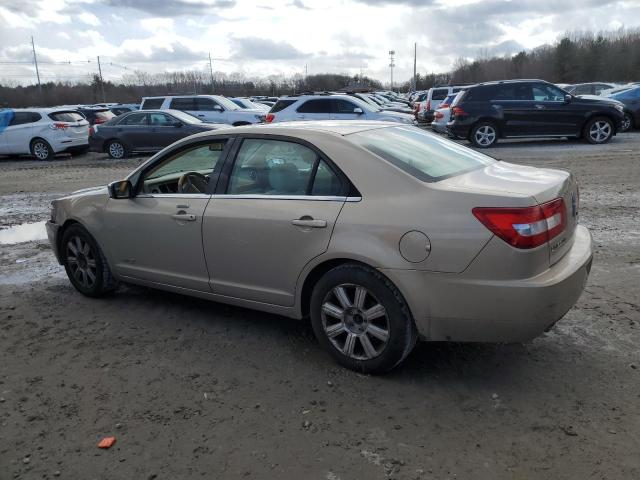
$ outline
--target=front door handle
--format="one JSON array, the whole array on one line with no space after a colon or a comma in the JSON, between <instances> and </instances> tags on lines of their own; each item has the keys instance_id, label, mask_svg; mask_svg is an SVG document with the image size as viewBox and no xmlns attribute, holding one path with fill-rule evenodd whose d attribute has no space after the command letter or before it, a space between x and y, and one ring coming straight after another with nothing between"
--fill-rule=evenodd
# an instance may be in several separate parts
<instances>
[{"instance_id":1,"label":"front door handle","mask_svg":"<svg viewBox=\"0 0 640 480\"><path fill-rule=\"evenodd\" d=\"M537 104L536 103L535 108L539 109L543 109L547 108L543 105Z\"/></svg>"},{"instance_id":2,"label":"front door handle","mask_svg":"<svg viewBox=\"0 0 640 480\"><path fill-rule=\"evenodd\" d=\"M316 220L310 217L306 216L299 219L295 219L290 222L296 226L311 228L327 228L327 220Z\"/></svg>"},{"instance_id":3,"label":"front door handle","mask_svg":"<svg viewBox=\"0 0 640 480\"><path fill-rule=\"evenodd\" d=\"M192 214L180 213L178 214L172 215L172 218L175 220L187 222L195 221L196 220L196 216Z\"/></svg>"}]
</instances>

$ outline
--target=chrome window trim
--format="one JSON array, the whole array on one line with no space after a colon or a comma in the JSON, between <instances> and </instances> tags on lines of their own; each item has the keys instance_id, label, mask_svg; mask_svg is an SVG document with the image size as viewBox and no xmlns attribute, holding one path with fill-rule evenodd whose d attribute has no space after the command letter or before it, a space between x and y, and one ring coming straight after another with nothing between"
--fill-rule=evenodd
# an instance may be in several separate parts
<instances>
[{"instance_id":1,"label":"chrome window trim","mask_svg":"<svg viewBox=\"0 0 640 480\"><path fill-rule=\"evenodd\" d=\"M358 202L362 200L362 197L328 196L296 195L267 195L263 194L241 195L213 194L215 195L203 194L186 194L182 193L176 194L170 194L161 193L157 194L140 194L133 198L169 198L176 199L180 198L187 199L218 199L248 199L255 200L259 199L280 200L294 200L317 201L329 201L352 202Z\"/></svg>"}]
</instances>

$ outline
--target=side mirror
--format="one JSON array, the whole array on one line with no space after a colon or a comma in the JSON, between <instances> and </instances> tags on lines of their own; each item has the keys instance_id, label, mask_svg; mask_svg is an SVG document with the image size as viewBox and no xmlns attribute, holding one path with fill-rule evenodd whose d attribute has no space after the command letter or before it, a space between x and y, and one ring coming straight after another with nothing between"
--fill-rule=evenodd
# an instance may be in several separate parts
<instances>
[{"instance_id":1,"label":"side mirror","mask_svg":"<svg viewBox=\"0 0 640 480\"><path fill-rule=\"evenodd\" d=\"M127 199L133 197L133 188L131 182L127 180L111 182L108 186L108 190L110 198L115 199Z\"/></svg>"},{"instance_id":2,"label":"side mirror","mask_svg":"<svg viewBox=\"0 0 640 480\"><path fill-rule=\"evenodd\" d=\"M364 113L362 109L358 107L356 107L355 109L354 107L353 113L358 114L362 114Z\"/></svg>"},{"instance_id":3,"label":"side mirror","mask_svg":"<svg viewBox=\"0 0 640 480\"><path fill-rule=\"evenodd\" d=\"M567 103L571 103L572 99L573 98L571 94L565 94L564 98L564 102Z\"/></svg>"}]
</instances>

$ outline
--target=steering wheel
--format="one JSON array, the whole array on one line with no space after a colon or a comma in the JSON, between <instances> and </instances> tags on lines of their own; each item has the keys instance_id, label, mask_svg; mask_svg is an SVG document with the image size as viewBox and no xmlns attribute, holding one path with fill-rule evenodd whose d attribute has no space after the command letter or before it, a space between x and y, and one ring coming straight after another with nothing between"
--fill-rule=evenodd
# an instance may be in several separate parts
<instances>
[{"instance_id":1,"label":"steering wheel","mask_svg":"<svg viewBox=\"0 0 640 480\"><path fill-rule=\"evenodd\" d=\"M179 178L178 183L178 193L187 193L192 194L205 193L207 189L208 181L206 177L202 174L198 172L186 172Z\"/></svg>"}]
</instances>

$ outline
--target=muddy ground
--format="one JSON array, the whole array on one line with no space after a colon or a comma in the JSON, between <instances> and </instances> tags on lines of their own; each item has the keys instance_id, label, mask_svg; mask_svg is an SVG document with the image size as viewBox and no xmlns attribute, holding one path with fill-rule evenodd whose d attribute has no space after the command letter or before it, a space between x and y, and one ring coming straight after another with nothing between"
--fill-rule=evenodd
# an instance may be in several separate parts
<instances>
[{"instance_id":1,"label":"muddy ground","mask_svg":"<svg viewBox=\"0 0 640 480\"><path fill-rule=\"evenodd\" d=\"M95 301L74 292L44 239L0 246L0 480L57 478L79 480L230 478L336 479L639 479L640 470L640 133L621 134L605 147L560 141L502 143L489 154L513 162L570 169L581 183L581 221L593 231L596 248L594 264L586 290L576 307L549 333L528 344L507 345L421 344L402 367L385 376L369 377L341 369L318 347L308 325L284 318L136 287L124 287L114 297ZM121 178L143 159L137 158L116 162L94 154L42 163L27 159L0 159L0 228L47 219L50 200L67 192ZM109 451L95 448L102 437L114 435L118 441Z\"/></svg>"}]
</instances>

